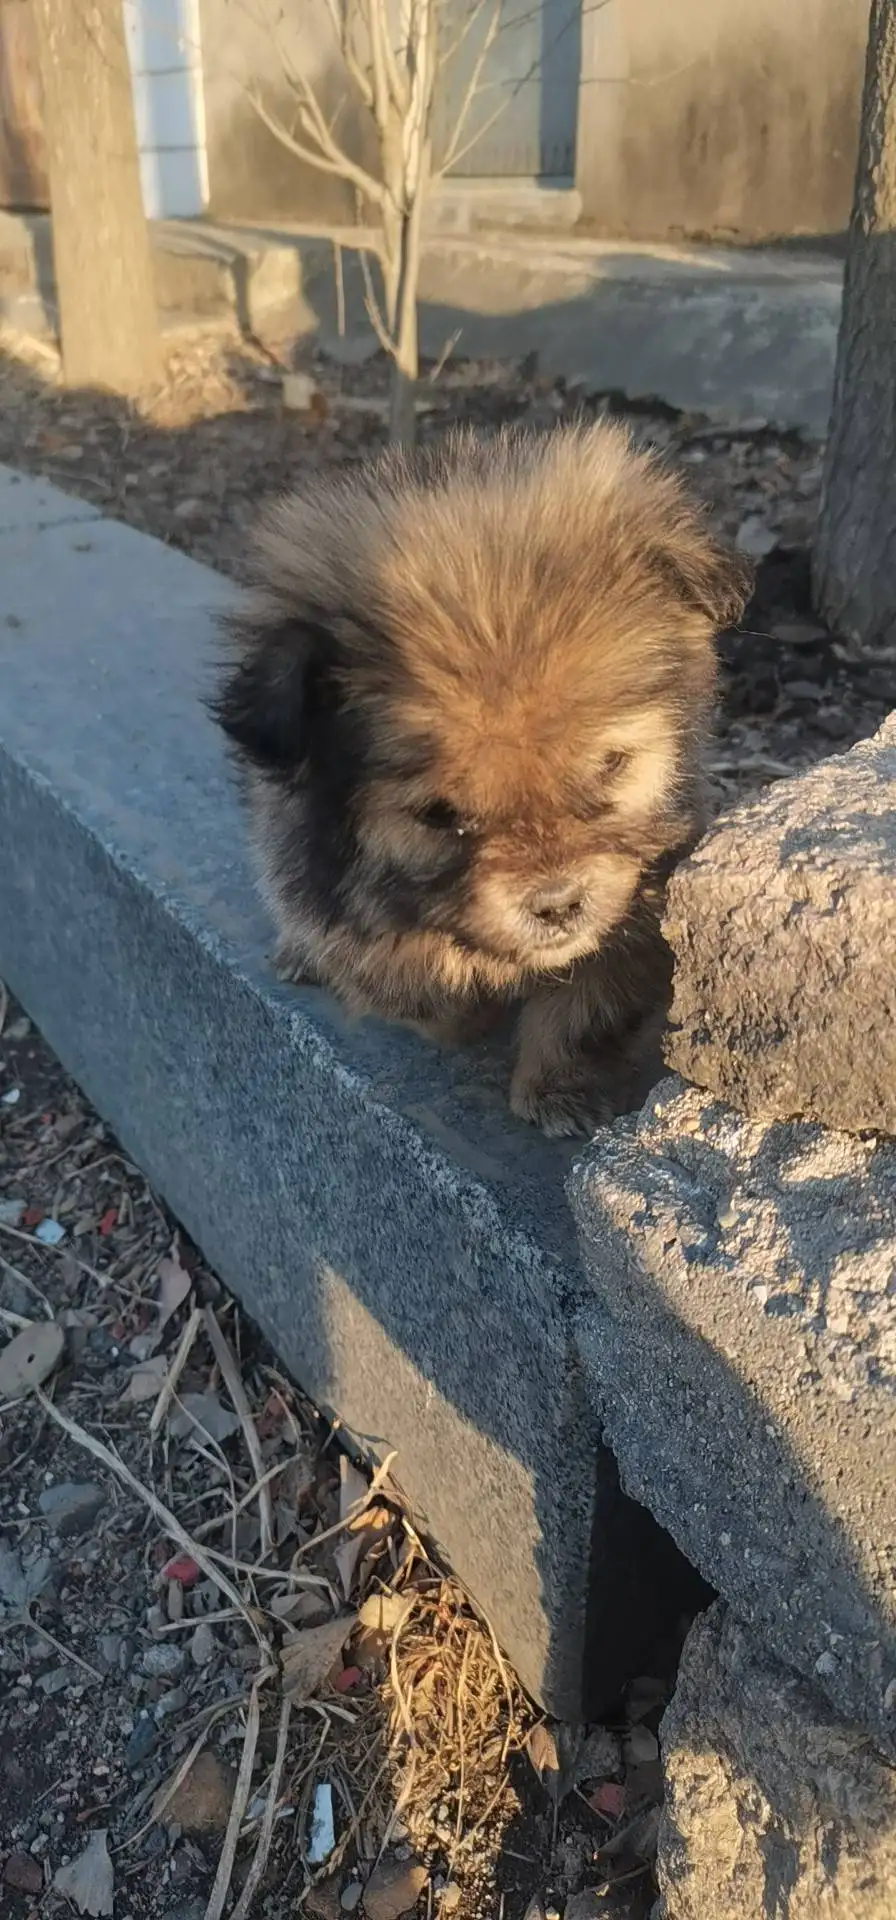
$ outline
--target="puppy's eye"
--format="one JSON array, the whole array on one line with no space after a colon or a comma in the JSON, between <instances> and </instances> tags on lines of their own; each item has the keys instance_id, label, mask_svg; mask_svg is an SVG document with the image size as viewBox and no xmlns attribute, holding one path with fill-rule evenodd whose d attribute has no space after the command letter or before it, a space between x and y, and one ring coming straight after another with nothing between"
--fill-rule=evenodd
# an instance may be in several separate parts
<instances>
[{"instance_id":1,"label":"puppy's eye","mask_svg":"<svg viewBox=\"0 0 896 1920\"><path fill-rule=\"evenodd\" d=\"M619 748L621 749L610 750L605 756L602 764L601 771L604 775L612 776L618 773L629 764L632 756L630 750Z\"/></svg>"},{"instance_id":2,"label":"puppy's eye","mask_svg":"<svg viewBox=\"0 0 896 1920\"><path fill-rule=\"evenodd\" d=\"M420 823L431 830L444 833L453 833L461 837L469 829L458 812L448 801L436 799L415 810L415 816Z\"/></svg>"}]
</instances>

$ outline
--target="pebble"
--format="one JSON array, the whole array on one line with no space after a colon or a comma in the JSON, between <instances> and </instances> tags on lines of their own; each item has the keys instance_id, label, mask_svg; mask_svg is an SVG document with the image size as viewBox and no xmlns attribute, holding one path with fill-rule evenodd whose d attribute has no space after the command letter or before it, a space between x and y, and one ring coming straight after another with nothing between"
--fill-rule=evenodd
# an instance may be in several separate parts
<instances>
[{"instance_id":1,"label":"pebble","mask_svg":"<svg viewBox=\"0 0 896 1920\"><path fill-rule=\"evenodd\" d=\"M185 1688L178 1687L169 1690L162 1694L155 1704L153 1711L157 1722L182 1711L188 1704L189 1697Z\"/></svg>"},{"instance_id":2,"label":"pebble","mask_svg":"<svg viewBox=\"0 0 896 1920\"><path fill-rule=\"evenodd\" d=\"M624 1739L624 1752L627 1765L631 1767L655 1761L660 1753L656 1736L646 1726L636 1725L629 1730Z\"/></svg>"},{"instance_id":3,"label":"pebble","mask_svg":"<svg viewBox=\"0 0 896 1920\"><path fill-rule=\"evenodd\" d=\"M17 1853L10 1854L6 1861L3 1873L3 1883L22 1893L33 1895L39 1894L43 1888L43 1871L38 1861L29 1854Z\"/></svg>"},{"instance_id":4,"label":"pebble","mask_svg":"<svg viewBox=\"0 0 896 1920\"><path fill-rule=\"evenodd\" d=\"M100 1636L98 1647L99 1660L106 1670L112 1672L120 1667L122 1649L124 1645L124 1637L119 1633L105 1633Z\"/></svg>"},{"instance_id":5,"label":"pebble","mask_svg":"<svg viewBox=\"0 0 896 1920\"><path fill-rule=\"evenodd\" d=\"M51 1696L63 1691L70 1685L72 1678L72 1669L68 1667L59 1667L41 1675L37 1681L38 1688L47 1696Z\"/></svg>"},{"instance_id":6,"label":"pebble","mask_svg":"<svg viewBox=\"0 0 896 1920\"><path fill-rule=\"evenodd\" d=\"M367 1920L396 1920L413 1909L427 1880L427 1869L419 1862L402 1862L383 1860L375 1867L364 1889L363 1900Z\"/></svg>"},{"instance_id":7,"label":"pebble","mask_svg":"<svg viewBox=\"0 0 896 1920\"><path fill-rule=\"evenodd\" d=\"M186 1777L165 1807L163 1816L166 1826L176 1822L186 1833L204 1833L223 1832L227 1825L234 1793L235 1774L211 1749L205 1748L198 1756Z\"/></svg>"},{"instance_id":8,"label":"pebble","mask_svg":"<svg viewBox=\"0 0 896 1920\"><path fill-rule=\"evenodd\" d=\"M185 1664L185 1656L181 1648L167 1642L163 1642L146 1649L142 1655L141 1668L144 1674L155 1679L178 1679L183 1672Z\"/></svg>"},{"instance_id":9,"label":"pebble","mask_svg":"<svg viewBox=\"0 0 896 1920\"><path fill-rule=\"evenodd\" d=\"M105 1492L92 1483L76 1483L64 1482L45 1488L39 1495L38 1508L60 1538L72 1537L87 1531L105 1503Z\"/></svg>"},{"instance_id":10,"label":"pebble","mask_svg":"<svg viewBox=\"0 0 896 1920\"><path fill-rule=\"evenodd\" d=\"M125 1764L131 1771L143 1766L153 1752L158 1742L158 1733L154 1722L149 1716L141 1717L136 1723L125 1748Z\"/></svg>"},{"instance_id":11,"label":"pebble","mask_svg":"<svg viewBox=\"0 0 896 1920\"><path fill-rule=\"evenodd\" d=\"M354 1913L360 1903L362 1892L362 1885L358 1880L350 1883L341 1891L340 1904L342 1911L349 1913Z\"/></svg>"},{"instance_id":12,"label":"pebble","mask_svg":"<svg viewBox=\"0 0 896 1920\"><path fill-rule=\"evenodd\" d=\"M440 1905L442 1913L453 1913L459 1905L462 1897L462 1890L457 1882L449 1881L445 1886L442 1892Z\"/></svg>"},{"instance_id":13,"label":"pebble","mask_svg":"<svg viewBox=\"0 0 896 1920\"><path fill-rule=\"evenodd\" d=\"M756 560L766 557L778 544L778 534L769 527L759 516L750 515L742 522L736 537L737 550Z\"/></svg>"},{"instance_id":14,"label":"pebble","mask_svg":"<svg viewBox=\"0 0 896 1920\"><path fill-rule=\"evenodd\" d=\"M317 384L309 374L300 372L284 373L282 380L282 402L285 409L292 411L308 411L318 391Z\"/></svg>"},{"instance_id":15,"label":"pebble","mask_svg":"<svg viewBox=\"0 0 896 1920\"><path fill-rule=\"evenodd\" d=\"M178 1622L183 1618L184 1608L184 1597L183 1588L180 1582L172 1579L168 1581L166 1593L166 1607L168 1620L173 1623Z\"/></svg>"},{"instance_id":16,"label":"pebble","mask_svg":"<svg viewBox=\"0 0 896 1920\"><path fill-rule=\"evenodd\" d=\"M147 1610L147 1628L154 1637L158 1637L163 1634L168 1623L165 1611L159 1604L154 1604Z\"/></svg>"},{"instance_id":17,"label":"pebble","mask_svg":"<svg viewBox=\"0 0 896 1920\"><path fill-rule=\"evenodd\" d=\"M200 1668L206 1666L213 1658L217 1649L217 1642L215 1634L209 1625L204 1622L200 1622L190 1640L189 1646L190 1656L195 1665Z\"/></svg>"}]
</instances>

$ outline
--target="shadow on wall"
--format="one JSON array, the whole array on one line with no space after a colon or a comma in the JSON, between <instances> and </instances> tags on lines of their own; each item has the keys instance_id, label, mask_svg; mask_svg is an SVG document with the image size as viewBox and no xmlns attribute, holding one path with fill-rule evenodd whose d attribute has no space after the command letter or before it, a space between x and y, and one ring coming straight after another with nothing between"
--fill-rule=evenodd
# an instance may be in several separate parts
<instances>
[{"instance_id":1,"label":"shadow on wall","mask_svg":"<svg viewBox=\"0 0 896 1920\"><path fill-rule=\"evenodd\" d=\"M484 1484L508 1490L508 1524L530 1511L546 1616L545 1671L563 1671L570 1637L579 1636L569 1593L582 1593L577 1544L562 1537L570 1512L594 1516L588 1628L590 1708L604 1706L619 1682L617 1646L645 1659L660 1617L671 1629L681 1608L707 1596L667 1537L637 1502L618 1498L617 1476L572 1333L574 1315L593 1299L566 1197L569 1154L510 1121L505 1110L503 1061L440 1055L409 1034L347 1025L323 995L271 982L268 939L247 868L242 824L217 736L199 706L208 659L187 658L180 619L164 615L147 627L143 610L121 601L121 642L109 662L104 697L120 710L129 734L128 836L138 824L141 870L148 878L138 884L123 864L109 864L102 881L105 912L86 930L51 912L55 890L71 899L72 873L93 887L82 839L52 807L29 795L29 833L17 835L20 794L4 794L4 817L12 824L3 860L24 912L3 937L10 982L129 1150L152 1171L174 1211L226 1278L251 1274L263 1307L257 1316L293 1368L320 1401L338 1408L344 1379L366 1393L370 1414L361 1437L381 1449L389 1440L393 1412L407 1424L409 1407L389 1407L389 1380L401 1379L432 1485L451 1503L475 1502L476 1488L452 1483L454 1461L443 1445L453 1423L470 1436ZM762 1427L766 1456L791 1510L800 1510L800 1542L815 1541L843 1570L837 1601L847 1630L892 1645L892 1629L824 1502L768 1410L734 1376L725 1356L707 1345L707 1403L738 1406L746 1447ZM120 781L122 741L93 714L81 736L86 784L78 800L102 829ZM129 461L171 459L195 430L142 429L130 409L97 396L97 414L128 431ZM368 1155L352 1157L353 1190L339 1189L349 1126L363 1088ZM803 1578L784 1513L773 1572L783 1595ZM66 767L70 744L35 716L34 755ZM522 1240L508 1295L507 1234L518 1228L544 1249L534 1264ZM418 1191L438 1202L407 1217L406 1164L416 1154ZM32 872L36 806L46 805L42 884L38 893ZM90 1043L98 1024L118 1042L113 1056ZM92 568L104 567L100 529L92 531ZM61 682L66 669L67 633L55 635ZM595 1460L594 1484L581 1485L581 1460ZM688 1439L674 1464L686 1489ZM132 684L139 675L145 697L133 715ZM458 1168L448 1191L441 1152Z\"/></svg>"}]
</instances>

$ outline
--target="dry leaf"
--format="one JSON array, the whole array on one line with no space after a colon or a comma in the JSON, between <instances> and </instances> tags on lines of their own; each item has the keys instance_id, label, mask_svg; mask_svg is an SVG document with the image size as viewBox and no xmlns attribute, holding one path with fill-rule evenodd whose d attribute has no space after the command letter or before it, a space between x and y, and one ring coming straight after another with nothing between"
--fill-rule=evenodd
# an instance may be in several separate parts
<instances>
[{"instance_id":1,"label":"dry leaf","mask_svg":"<svg viewBox=\"0 0 896 1920\"><path fill-rule=\"evenodd\" d=\"M158 1329L160 1332L190 1293L192 1285L191 1277L183 1266L177 1253L173 1251L171 1255L161 1260L158 1269L159 1283L157 1301L159 1312Z\"/></svg>"},{"instance_id":2,"label":"dry leaf","mask_svg":"<svg viewBox=\"0 0 896 1920\"><path fill-rule=\"evenodd\" d=\"M198 1426L209 1438L220 1443L232 1436L240 1427L239 1417L224 1407L216 1394L187 1392L180 1396L180 1404L172 1412L169 1423L172 1435L179 1438L195 1432Z\"/></svg>"},{"instance_id":3,"label":"dry leaf","mask_svg":"<svg viewBox=\"0 0 896 1920\"><path fill-rule=\"evenodd\" d=\"M292 1626L328 1623L331 1617L331 1611L325 1588L310 1588L275 1595L268 1603L269 1611L282 1621Z\"/></svg>"},{"instance_id":4,"label":"dry leaf","mask_svg":"<svg viewBox=\"0 0 896 1920\"><path fill-rule=\"evenodd\" d=\"M374 1505L349 1524L345 1538L336 1549L333 1556L343 1589L344 1597L348 1599L354 1582L359 1562L368 1556L372 1548L394 1524L394 1516L388 1508L381 1505Z\"/></svg>"},{"instance_id":5,"label":"dry leaf","mask_svg":"<svg viewBox=\"0 0 896 1920\"><path fill-rule=\"evenodd\" d=\"M79 1913L94 1916L111 1915L113 1911L114 1873L106 1842L106 1829L99 1829L92 1834L85 1850L67 1866L59 1868L54 1876L53 1887L65 1897L73 1901Z\"/></svg>"},{"instance_id":6,"label":"dry leaf","mask_svg":"<svg viewBox=\"0 0 896 1920\"><path fill-rule=\"evenodd\" d=\"M120 1397L120 1403L137 1404L157 1397L167 1376L169 1363L166 1356L160 1353L150 1356L135 1366Z\"/></svg>"},{"instance_id":7,"label":"dry leaf","mask_svg":"<svg viewBox=\"0 0 896 1920\"><path fill-rule=\"evenodd\" d=\"M60 1361L64 1348L64 1332L56 1322L42 1321L21 1330L0 1352L0 1400L18 1400L44 1382Z\"/></svg>"},{"instance_id":8,"label":"dry leaf","mask_svg":"<svg viewBox=\"0 0 896 1920\"><path fill-rule=\"evenodd\" d=\"M359 1625L370 1632L379 1634L386 1638L390 1638L412 1609L413 1598L386 1591L370 1595L359 1608L358 1619Z\"/></svg>"},{"instance_id":9,"label":"dry leaf","mask_svg":"<svg viewBox=\"0 0 896 1920\"><path fill-rule=\"evenodd\" d=\"M299 1705L313 1697L325 1683L356 1623L355 1614L347 1614L316 1627L307 1628L285 1643L281 1651L284 1696Z\"/></svg>"}]
</instances>

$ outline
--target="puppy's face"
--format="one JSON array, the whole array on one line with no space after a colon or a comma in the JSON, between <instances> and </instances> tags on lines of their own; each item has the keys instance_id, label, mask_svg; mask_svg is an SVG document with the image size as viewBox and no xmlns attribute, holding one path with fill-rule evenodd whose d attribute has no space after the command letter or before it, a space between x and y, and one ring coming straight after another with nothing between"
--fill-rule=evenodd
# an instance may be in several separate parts
<instances>
[{"instance_id":1,"label":"puppy's face","mask_svg":"<svg viewBox=\"0 0 896 1920\"><path fill-rule=\"evenodd\" d=\"M267 863L282 900L288 888L326 925L344 924L362 938L424 930L445 935L512 981L566 966L594 949L624 919L644 872L687 838L695 822L698 746L713 683L712 631L738 613L746 583L712 544L676 484L614 429L600 427L531 440L510 437L483 446L465 438L407 464L393 456L314 503L286 503L265 535L261 573L266 601L243 626L244 653L218 708L224 725L252 762L287 796L296 830L281 833Z\"/></svg>"},{"instance_id":2,"label":"puppy's face","mask_svg":"<svg viewBox=\"0 0 896 1920\"><path fill-rule=\"evenodd\" d=\"M419 927L448 934L459 944L523 974L555 969L592 950L625 915L644 867L682 827L682 742L674 703L657 687L638 685L635 697L614 709L579 686L564 687L560 670L532 687L521 670L486 700L459 685L444 706L416 693L368 705L362 721L376 771L356 789L357 889L364 896L371 932ZM395 768L389 769L387 742L398 745Z\"/></svg>"}]
</instances>

